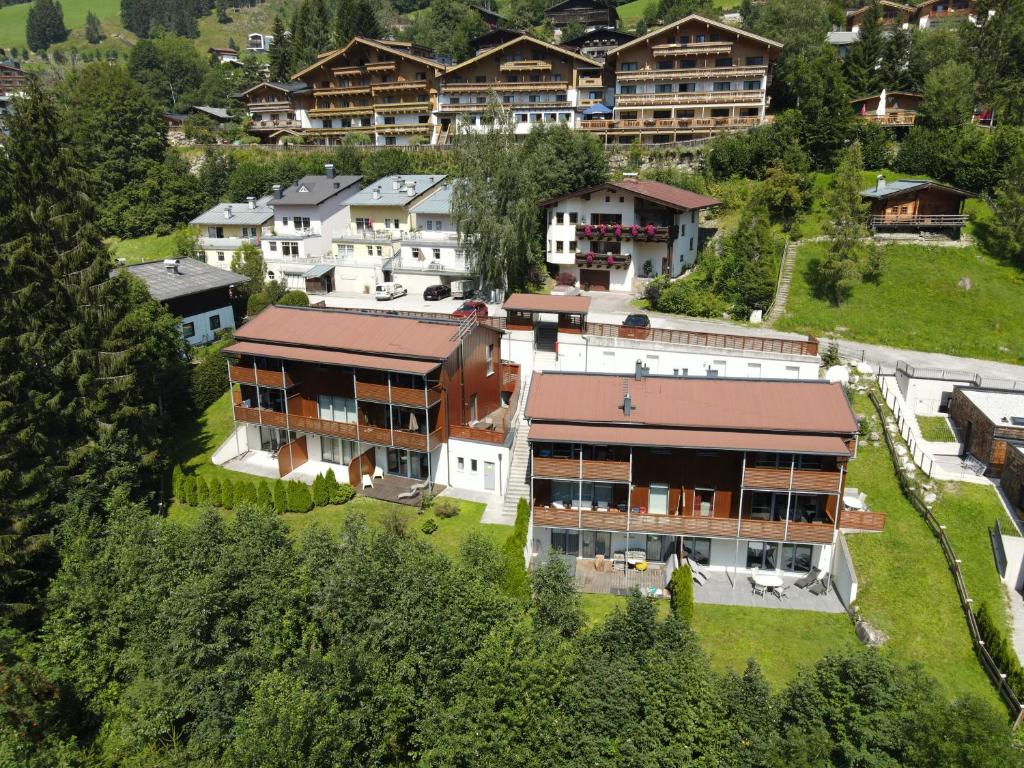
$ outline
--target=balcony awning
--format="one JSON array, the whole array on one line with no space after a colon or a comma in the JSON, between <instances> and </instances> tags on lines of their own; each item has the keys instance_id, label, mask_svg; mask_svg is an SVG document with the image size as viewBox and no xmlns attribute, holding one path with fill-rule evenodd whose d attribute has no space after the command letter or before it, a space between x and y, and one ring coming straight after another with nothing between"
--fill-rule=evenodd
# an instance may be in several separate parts
<instances>
[{"instance_id":1,"label":"balcony awning","mask_svg":"<svg viewBox=\"0 0 1024 768\"><path fill-rule=\"evenodd\" d=\"M328 274L334 269L334 265L328 264L319 264L310 268L304 275L306 279L318 279L323 277Z\"/></svg>"},{"instance_id":2,"label":"balcony awning","mask_svg":"<svg viewBox=\"0 0 1024 768\"><path fill-rule=\"evenodd\" d=\"M585 109L581 114L586 117L595 116L604 116L612 114L612 109L602 103L597 103Z\"/></svg>"}]
</instances>

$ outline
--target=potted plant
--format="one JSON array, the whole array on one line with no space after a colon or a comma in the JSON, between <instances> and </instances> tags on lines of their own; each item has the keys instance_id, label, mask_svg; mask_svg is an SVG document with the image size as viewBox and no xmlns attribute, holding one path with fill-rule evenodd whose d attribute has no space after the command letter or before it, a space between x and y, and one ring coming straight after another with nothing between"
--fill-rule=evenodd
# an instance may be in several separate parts
<instances>
[{"instance_id":1,"label":"potted plant","mask_svg":"<svg viewBox=\"0 0 1024 768\"><path fill-rule=\"evenodd\" d=\"M586 224L583 228L583 233L585 237L590 238L593 233L593 229L590 224Z\"/></svg>"},{"instance_id":2,"label":"potted plant","mask_svg":"<svg viewBox=\"0 0 1024 768\"><path fill-rule=\"evenodd\" d=\"M645 227L645 232L648 238L653 238L656 233L656 227L652 224L647 224Z\"/></svg>"},{"instance_id":3,"label":"potted plant","mask_svg":"<svg viewBox=\"0 0 1024 768\"><path fill-rule=\"evenodd\" d=\"M632 224L630 228L630 233L632 237L636 237L639 233L639 228L636 224Z\"/></svg>"},{"instance_id":4,"label":"potted plant","mask_svg":"<svg viewBox=\"0 0 1024 768\"><path fill-rule=\"evenodd\" d=\"M621 238L622 234L622 228L620 224L616 224L613 229L614 234L616 238Z\"/></svg>"},{"instance_id":5,"label":"potted plant","mask_svg":"<svg viewBox=\"0 0 1024 768\"><path fill-rule=\"evenodd\" d=\"M614 256L610 254L607 257L607 263L609 267L613 266L615 262Z\"/></svg>"},{"instance_id":6,"label":"potted plant","mask_svg":"<svg viewBox=\"0 0 1024 768\"><path fill-rule=\"evenodd\" d=\"M587 253L586 258L587 264L589 265L593 264L594 258L594 252L591 251Z\"/></svg>"},{"instance_id":7,"label":"potted plant","mask_svg":"<svg viewBox=\"0 0 1024 768\"><path fill-rule=\"evenodd\" d=\"M601 236L605 235L607 231L607 225L603 223L602 223L598 225L598 230Z\"/></svg>"}]
</instances>

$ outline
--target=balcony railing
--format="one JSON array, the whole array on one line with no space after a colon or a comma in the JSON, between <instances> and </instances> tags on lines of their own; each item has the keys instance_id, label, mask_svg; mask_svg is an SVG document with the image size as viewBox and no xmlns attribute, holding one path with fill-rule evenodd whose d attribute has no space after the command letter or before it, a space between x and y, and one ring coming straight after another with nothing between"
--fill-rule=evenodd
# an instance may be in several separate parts
<instances>
[{"instance_id":1,"label":"balcony railing","mask_svg":"<svg viewBox=\"0 0 1024 768\"><path fill-rule=\"evenodd\" d=\"M499 71L504 72L544 71L550 71L552 67L550 62L538 60L521 60L519 61L510 61L504 62L499 65Z\"/></svg>"},{"instance_id":2,"label":"balcony railing","mask_svg":"<svg viewBox=\"0 0 1024 768\"><path fill-rule=\"evenodd\" d=\"M408 102L386 103L379 103L374 105L375 111L379 113L429 113L433 108L431 102L427 101L412 101Z\"/></svg>"},{"instance_id":3,"label":"balcony railing","mask_svg":"<svg viewBox=\"0 0 1024 768\"><path fill-rule=\"evenodd\" d=\"M759 104L764 101L765 91L758 89L736 91L702 91L679 93L653 94L621 94L616 96L615 104L616 108L622 108L652 106L668 106L698 104L714 105L744 103Z\"/></svg>"},{"instance_id":4,"label":"balcony railing","mask_svg":"<svg viewBox=\"0 0 1024 768\"><path fill-rule=\"evenodd\" d=\"M374 84L372 87L374 93L386 93L416 90L424 90L428 88L428 84L426 80L413 80L409 81L401 81L386 83Z\"/></svg>"},{"instance_id":5,"label":"balcony railing","mask_svg":"<svg viewBox=\"0 0 1024 768\"><path fill-rule=\"evenodd\" d=\"M276 119L274 120L252 120L249 124L249 131L274 131L284 129L298 129L302 127L300 120Z\"/></svg>"},{"instance_id":6,"label":"balcony railing","mask_svg":"<svg viewBox=\"0 0 1024 768\"><path fill-rule=\"evenodd\" d=\"M440 399L440 391L435 388L422 389L397 386L385 384L363 382L357 380L355 386L355 393L357 398L385 403L391 403L424 408L436 404Z\"/></svg>"},{"instance_id":7,"label":"balcony railing","mask_svg":"<svg viewBox=\"0 0 1024 768\"><path fill-rule=\"evenodd\" d=\"M578 80L578 84L580 88L596 88L603 87L604 83L602 77L587 77L581 76Z\"/></svg>"},{"instance_id":8,"label":"balcony railing","mask_svg":"<svg viewBox=\"0 0 1024 768\"><path fill-rule=\"evenodd\" d=\"M800 492L815 492L833 494L839 494L839 472L833 471L794 469L792 473L792 490ZM790 490L791 470L787 468L748 468L744 471L743 488L770 490Z\"/></svg>"},{"instance_id":9,"label":"balcony railing","mask_svg":"<svg viewBox=\"0 0 1024 768\"><path fill-rule=\"evenodd\" d=\"M624 269L629 267L632 258L630 254L593 253L579 251L575 253L575 264L580 267L596 269Z\"/></svg>"},{"instance_id":10,"label":"balcony railing","mask_svg":"<svg viewBox=\"0 0 1024 768\"><path fill-rule=\"evenodd\" d=\"M248 407L235 403L234 414L236 421L288 429L382 445L401 447L423 452L443 442L444 430L438 429L428 435L424 433L365 424L327 420L295 414L286 414L281 411Z\"/></svg>"},{"instance_id":11,"label":"balcony railing","mask_svg":"<svg viewBox=\"0 0 1024 768\"><path fill-rule=\"evenodd\" d=\"M685 80L697 80L723 78L758 77L764 76L767 70L767 66L732 66L728 67L698 67L678 69L645 69L634 71L617 73L617 81L622 82L659 82Z\"/></svg>"},{"instance_id":12,"label":"balcony railing","mask_svg":"<svg viewBox=\"0 0 1024 768\"><path fill-rule=\"evenodd\" d=\"M240 365L229 365L229 378L232 383L236 383L275 388L281 389L293 386L295 382L289 373L278 370L269 370Z\"/></svg>"},{"instance_id":13,"label":"balcony railing","mask_svg":"<svg viewBox=\"0 0 1024 768\"><path fill-rule=\"evenodd\" d=\"M596 120L582 121L579 125L580 129L603 133L622 131L636 132L691 131L754 127L772 122L772 116L767 116L661 119L629 120Z\"/></svg>"},{"instance_id":14,"label":"balcony railing","mask_svg":"<svg viewBox=\"0 0 1024 768\"><path fill-rule=\"evenodd\" d=\"M443 91L452 93L473 92L485 93L491 91L562 91L567 90L572 86L569 82L562 80L557 81L544 80L540 81L513 82L501 81L491 81L467 83L448 83L443 86Z\"/></svg>"},{"instance_id":15,"label":"balcony railing","mask_svg":"<svg viewBox=\"0 0 1024 768\"><path fill-rule=\"evenodd\" d=\"M884 228L910 226L923 227L935 227L944 228L961 227L966 225L969 217L965 214L927 214L923 215L897 215L871 216L869 224L873 228Z\"/></svg>"},{"instance_id":16,"label":"balcony railing","mask_svg":"<svg viewBox=\"0 0 1024 768\"><path fill-rule=\"evenodd\" d=\"M464 260L458 261L426 259L422 261L414 258L398 258L385 267L397 272L418 273L430 273L440 275L469 275L469 270Z\"/></svg>"},{"instance_id":17,"label":"balcony railing","mask_svg":"<svg viewBox=\"0 0 1024 768\"><path fill-rule=\"evenodd\" d=\"M839 527L841 528L876 532L884 530L886 515L878 512L845 509L841 511L839 519Z\"/></svg>"},{"instance_id":18,"label":"balcony railing","mask_svg":"<svg viewBox=\"0 0 1024 768\"><path fill-rule=\"evenodd\" d=\"M357 106L337 107L323 107L313 108L308 110L308 115L313 118L317 118L341 116L366 115L372 115L374 109L373 105L355 105Z\"/></svg>"},{"instance_id":19,"label":"balcony railing","mask_svg":"<svg viewBox=\"0 0 1024 768\"><path fill-rule=\"evenodd\" d=\"M811 543L832 543L834 526L830 523L806 523L775 521L671 515L636 514L614 510L603 512L586 509L565 509L536 505L532 508L534 525L595 530L630 532L649 534L682 535L727 538L737 538L771 541Z\"/></svg>"},{"instance_id":20,"label":"balcony railing","mask_svg":"<svg viewBox=\"0 0 1024 768\"><path fill-rule=\"evenodd\" d=\"M898 126L913 126L916 121L916 112L910 111L898 111L896 112L889 112L884 115L878 115L873 113L861 114L856 115L859 119L874 123L881 125Z\"/></svg>"},{"instance_id":21,"label":"balcony railing","mask_svg":"<svg viewBox=\"0 0 1024 768\"><path fill-rule=\"evenodd\" d=\"M321 88L314 90L314 97L317 98L323 96L340 96L369 95L371 92L371 87L368 83L367 85L361 85Z\"/></svg>"},{"instance_id":22,"label":"balcony railing","mask_svg":"<svg viewBox=\"0 0 1024 768\"><path fill-rule=\"evenodd\" d=\"M603 233L598 224L577 224L576 229L577 240L582 239L593 241L644 240L667 242L671 237L671 228L667 226L657 226L653 227L653 233L649 234L646 225L636 225L636 234L633 234L632 224L607 224Z\"/></svg>"},{"instance_id":23,"label":"balcony railing","mask_svg":"<svg viewBox=\"0 0 1024 768\"><path fill-rule=\"evenodd\" d=\"M248 103L249 110L254 112L259 111L274 111L287 110L291 109L291 102L285 99L273 101L251 102Z\"/></svg>"},{"instance_id":24,"label":"balcony railing","mask_svg":"<svg viewBox=\"0 0 1024 768\"><path fill-rule=\"evenodd\" d=\"M651 50L654 56L658 57L673 56L687 56L709 54L730 53L732 49L732 42L714 41L716 42L698 42L682 44L666 44L653 46Z\"/></svg>"},{"instance_id":25,"label":"balcony railing","mask_svg":"<svg viewBox=\"0 0 1024 768\"><path fill-rule=\"evenodd\" d=\"M643 338L665 343L730 350L741 350L803 356L818 356L819 343L816 338L798 339L711 333L671 329L654 328L640 329L625 329L620 325L598 323L587 321L584 334L615 338L632 337L623 335L623 331L632 330L639 330L644 332Z\"/></svg>"},{"instance_id":26,"label":"balcony railing","mask_svg":"<svg viewBox=\"0 0 1024 768\"><path fill-rule=\"evenodd\" d=\"M201 248L208 249L214 249L235 250L246 244L259 245L259 238L255 237L221 237L199 236L198 243Z\"/></svg>"},{"instance_id":27,"label":"balcony railing","mask_svg":"<svg viewBox=\"0 0 1024 768\"><path fill-rule=\"evenodd\" d=\"M612 481L629 482L630 465L628 461L601 460L583 460L568 458L560 458L542 457L534 455L533 460L533 476L567 479L605 480Z\"/></svg>"}]
</instances>

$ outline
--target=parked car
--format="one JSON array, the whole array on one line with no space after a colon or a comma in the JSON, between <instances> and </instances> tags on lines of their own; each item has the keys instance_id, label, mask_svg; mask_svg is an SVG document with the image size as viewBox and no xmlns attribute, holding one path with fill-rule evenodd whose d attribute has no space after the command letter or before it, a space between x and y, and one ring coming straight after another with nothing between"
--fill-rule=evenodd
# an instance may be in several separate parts
<instances>
[{"instance_id":1,"label":"parked car","mask_svg":"<svg viewBox=\"0 0 1024 768\"><path fill-rule=\"evenodd\" d=\"M634 313L627 316L622 323L622 327L637 328L650 328L650 321L648 315L641 313Z\"/></svg>"},{"instance_id":2,"label":"parked car","mask_svg":"<svg viewBox=\"0 0 1024 768\"><path fill-rule=\"evenodd\" d=\"M455 280L451 282L451 294L454 298L465 299L471 298L476 288L476 281L469 279Z\"/></svg>"},{"instance_id":3,"label":"parked car","mask_svg":"<svg viewBox=\"0 0 1024 768\"><path fill-rule=\"evenodd\" d=\"M456 318L466 318L474 315L478 317L488 317L488 310L486 305L483 301L477 300L470 300L465 302L457 309L451 315Z\"/></svg>"},{"instance_id":4,"label":"parked car","mask_svg":"<svg viewBox=\"0 0 1024 768\"><path fill-rule=\"evenodd\" d=\"M376 285L375 290L375 298L379 301L389 300L407 295L408 291L400 284L396 282L385 282Z\"/></svg>"},{"instance_id":5,"label":"parked car","mask_svg":"<svg viewBox=\"0 0 1024 768\"><path fill-rule=\"evenodd\" d=\"M441 284L428 286L424 291L423 298L427 301L433 301L442 299L451 296L452 291L449 286Z\"/></svg>"}]
</instances>

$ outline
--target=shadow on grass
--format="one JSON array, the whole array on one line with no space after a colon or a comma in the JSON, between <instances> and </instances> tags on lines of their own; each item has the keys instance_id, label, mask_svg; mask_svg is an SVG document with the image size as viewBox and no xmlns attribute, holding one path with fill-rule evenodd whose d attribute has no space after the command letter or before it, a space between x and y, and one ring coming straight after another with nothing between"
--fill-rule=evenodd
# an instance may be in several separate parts
<instances>
[{"instance_id":1,"label":"shadow on grass","mask_svg":"<svg viewBox=\"0 0 1024 768\"><path fill-rule=\"evenodd\" d=\"M831 291L822 270L823 262L823 258L815 257L809 260L803 269L802 274L807 284L813 298L828 303L830 307L835 305L831 295Z\"/></svg>"}]
</instances>

